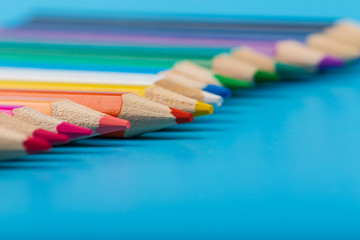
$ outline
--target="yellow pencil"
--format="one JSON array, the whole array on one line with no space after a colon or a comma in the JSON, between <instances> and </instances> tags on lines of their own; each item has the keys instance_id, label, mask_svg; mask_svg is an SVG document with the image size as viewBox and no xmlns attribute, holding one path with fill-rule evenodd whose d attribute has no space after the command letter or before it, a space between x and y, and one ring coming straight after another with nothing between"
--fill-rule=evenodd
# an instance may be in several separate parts
<instances>
[{"instance_id":1,"label":"yellow pencil","mask_svg":"<svg viewBox=\"0 0 360 240\"><path fill-rule=\"evenodd\" d=\"M201 102L184 96L158 86L136 86L128 85L106 84L99 84L91 83L93 84L73 83L37 82L29 81L6 80L0 80L0 88L7 89L20 89L43 90L53 90L76 91L85 91L108 92L131 92L154 101L180 110L193 113L194 117L212 114L214 109L212 105Z\"/></svg>"}]
</instances>

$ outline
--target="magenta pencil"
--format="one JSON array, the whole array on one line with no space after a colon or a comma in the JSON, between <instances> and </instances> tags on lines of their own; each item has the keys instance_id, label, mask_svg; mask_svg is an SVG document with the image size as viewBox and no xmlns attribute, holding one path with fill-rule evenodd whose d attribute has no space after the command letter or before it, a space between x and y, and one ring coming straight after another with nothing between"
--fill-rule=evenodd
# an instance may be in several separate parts
<instances>
[{"instance_id":1,"label":"magenta pencil","mask_svg":"<svg viewBox=\"0 0 360 240\"><path fill-rule=\"evenodd\" d=\"M90 136L93 134L93 131L90 129L71 124L57 119L37 111L31 108L26 106L8 105L0 105L0 112L5 113L18 119L20 119L29 123L40 127L49 131L54 132L68 136L71 139L73 139Z\"/></svg>"}]
</instances>

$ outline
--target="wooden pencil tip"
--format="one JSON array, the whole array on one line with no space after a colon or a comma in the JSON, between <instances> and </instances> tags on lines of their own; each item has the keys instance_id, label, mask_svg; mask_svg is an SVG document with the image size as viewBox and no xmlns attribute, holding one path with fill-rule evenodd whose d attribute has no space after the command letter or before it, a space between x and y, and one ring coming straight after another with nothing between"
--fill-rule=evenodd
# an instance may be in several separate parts
<instances>
[{"instance_id":1,"label":"wooden pencil tip","mask_svg":"<svg viewBox=\"0 0 360 240\"><path fill-rule=\"evenodd\" d=\"M99 127L95 131L99 134L104 134L119 131L129 129L131 125L129 121L121 119L107 115L103 116L99 123Z\"/></svg>"},{"instance_id":2,"label":"wooden pencil tip","mask_svg":"<svg viewBox=\"0 0 360 240\"><path fill-rule=\"evenodd\" d=\"M190 122L192 122L194 117L192 113L190 113L176 109L169 107L171 110L171 114L175 116L176 118L176 122L179 124Z\"/></svg>"},{"instance_id":3,"label":"wooden pencil tip","mask_svg":"<svg viewBox=\"0 0 360 240\"><path fill-rule=\"evenodd\" d=\"M36 129L38 130L34 131L33 135L35 138L39 138L43 139L47 141L52 145L58 145L68 143L70 139L67 135L56 133L42 129Z\"/></svg>"},{"instance_id":4,"label":"wooden pencil tip","mask_svg":"<svg viewBox=\"0 0 360 240\"><path fill-rule=\"evenodd\" d=\"M194 117L197 117L212 114L214 110L214 107L212 105L208 104L198 101L195 107L195 112L193 114Z\"/></svg>"},{"instance_id":5,"label":"wooden pencil tip","mask_svg":"<svg viewBox=\"0 0 360 240\"><path fill-rule=\"evenodd\" d=\"M51 148L51 146L49 142L40 138L29 137L23 144L25 149L28 154L33 154L50 150Z\"/></svg>"},{"instance_id":6,"label":"wooden pencil tip","mask_svg":"<svg viewBox=\"0 0 360 240\"><path fill-rule=\"evenodd\" d=\"M57 130L59 133L67 135L71 139L72 139L89 136L93 135L93 131L90 129L82 127L65 122L64 122L57 126Z\"/></svg>"}]
</instances>

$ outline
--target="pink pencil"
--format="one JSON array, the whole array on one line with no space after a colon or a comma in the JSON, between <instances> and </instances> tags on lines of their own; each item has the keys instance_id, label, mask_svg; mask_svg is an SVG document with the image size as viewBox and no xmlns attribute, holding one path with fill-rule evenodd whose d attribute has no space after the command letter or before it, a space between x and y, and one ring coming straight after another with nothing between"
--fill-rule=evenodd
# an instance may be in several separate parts
<instances>
[{"instance_id":1,"label":"pink pencil","mask_svg":"<svg viewBox=\"0 0 360 240\"><path fill-rule=\"evenodd\" d=\"M9 115L27 122L40 127L49 131L58 133L66 135L71 139L89 136L93 135L93 131L90 129L71 124L57 119L37 111L31 108L26 106L8 105L0 105L0 112L5 113Z\"/></svg>"}]
</instances>

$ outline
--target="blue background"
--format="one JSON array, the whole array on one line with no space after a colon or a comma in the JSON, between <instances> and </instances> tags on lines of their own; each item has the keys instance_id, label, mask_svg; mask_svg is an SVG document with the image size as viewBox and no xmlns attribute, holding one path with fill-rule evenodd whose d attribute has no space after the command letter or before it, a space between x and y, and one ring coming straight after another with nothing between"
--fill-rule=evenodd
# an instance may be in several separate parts
<instances>
[{"instance_id":1,"label":"blue background","mask_svg":"<svg viewBox=\"0 0 360 240\"><path fill-rule=\"evenodd\" d=\"M360 227L360 66L353 66L307 79L264 86L251 91L239 91L211 116L199 118L192 123L145 135L132 140L89 139L64 147L55 148L51 153L27 157L0 165L0 239L77 239L81 237L85 239L322 239L360 239ZM32 1L7 1L1 4L0 19L3 24L11 24L25 17L35 8L51 8L93 10L188 13L299 16L349 17L359 19L359 3L355 1L298 1L272 0L232 1L228 0L216 1L185 0L161 1L61 1L36 0Z\"/></svg>"}]
</instances>

